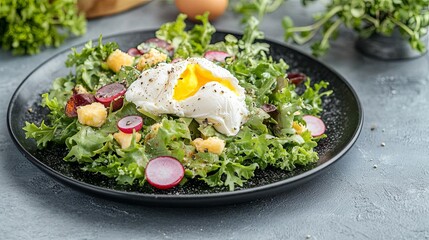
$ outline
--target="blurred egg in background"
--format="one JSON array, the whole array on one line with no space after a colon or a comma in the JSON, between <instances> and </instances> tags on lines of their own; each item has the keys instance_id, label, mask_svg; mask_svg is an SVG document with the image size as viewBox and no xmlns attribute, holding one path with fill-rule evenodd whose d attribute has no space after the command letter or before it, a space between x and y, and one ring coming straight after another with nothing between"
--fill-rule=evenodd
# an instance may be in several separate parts
<instances>
[{"instance_id":1,"label":"blurred egg in background","mask_svg":"<svg viewBox=\"0 0 429 240\"><path fill-rule=\"evenodd\" d=\"M209 16L209 20L213 20L217 18L223 14L227 8L228 4L228 0L175 0L175 4L180 12L186 14L188 18L194 21L196 16L204 14L206 11L210 13Z\"/></svg>"}]
</instances>

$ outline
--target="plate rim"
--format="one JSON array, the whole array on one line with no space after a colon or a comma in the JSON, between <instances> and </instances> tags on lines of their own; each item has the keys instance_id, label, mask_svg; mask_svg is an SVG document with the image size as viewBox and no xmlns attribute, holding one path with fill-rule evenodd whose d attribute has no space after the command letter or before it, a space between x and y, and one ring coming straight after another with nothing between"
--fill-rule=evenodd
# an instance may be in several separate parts
<instances>
[{"instance_id":1,"label":"plate rim","mask_svg":"<svg viewBox=\"0 0 429 240\"><path fill-rule=\"evenodd\" d=\"M359 136L363 127L364 115L361 102L355 90L352 86L344 77L331 67L316 58L289 44L268 38L262 39L270 44L273 43L290 49L301 55L314 61L333 73L347 86L356 101L358 112L358 124L351 138L342 150L325 162L307 171L286 179L260 186L232 191L201 194L159 194L131 192L107 188L87 183L65 175L47 165L34 156L21 145L12 129L12 110L20 91L22 87L34 72L52 60L60 55L70 51L74 48L82 47L88 40L74 45L58 52L44 61L31 71L17 87L12 95L8 105L7 114L7 125L9 134L20 152L33 164L51 177L80 190L84 190L103 195L107 195L125 200L130 197L134 200L142 202L151 202L161 200L168 200L182 201L191 200L204 201L220 198L233 197L231 198L247 195L257 194L266 191L280 188L315 176L324 169L338 161L342 157L352 148ZM120 36L145 33L155 33L157 29L145 29L141 30L135 30L122 32L109 35L103 37L103 41ZM231 31L216 30L216 33L225 34L230 34L242 36L242 33ZM91 39L94 43L98 38Z\"/></svg>"}]
</instances>

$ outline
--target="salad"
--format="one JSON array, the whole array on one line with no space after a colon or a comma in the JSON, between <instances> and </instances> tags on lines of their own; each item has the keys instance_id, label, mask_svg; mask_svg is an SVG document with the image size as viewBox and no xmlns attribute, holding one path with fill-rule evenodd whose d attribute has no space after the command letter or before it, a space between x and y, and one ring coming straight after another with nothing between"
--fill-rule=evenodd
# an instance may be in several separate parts
<instances>
[{"instance_id":1,"label":"salad","mask_svg":"<svg viewBox=\"0 0 429 240\"><path fill-rule=\"evenodd\" d=\"M45 120L39 124L27 122L23 128L27 138L34 138L39 148L48 148L54 144L65 145L69 151L63 160L77 164L82 171L103 175L116 180L117 184L142 186L148 184L156 188L185 187L188 180L201 181L212 187L226 187L231 191L253 177L256 169L276 168L287 171L316 162L319 156L314 150L319 139L326 137L324 124L319 115L322 110L322 98L331 94L332 90L326 90L328 83L324 81L311 85L308 77L301 73L289 73L287 64L282 60L275 60L269 56L269 45L259 41L264 35L258 28L259 21L253 17L248 21L241 39L227 34L223 41L212 43L212 36L215 31L206 14L197 18L202 22L186 31L185 15L179 15L175 21L162 25L153 39L142 39L142 43L134 48L121 50L116 42L103 43L100 36L98 43L88 42L81 51L73 49L66 62L66 66L75 69L69 75L55 79L50 90L42 95L41 105L50 110Z\"/></svg>"}]
</instances>

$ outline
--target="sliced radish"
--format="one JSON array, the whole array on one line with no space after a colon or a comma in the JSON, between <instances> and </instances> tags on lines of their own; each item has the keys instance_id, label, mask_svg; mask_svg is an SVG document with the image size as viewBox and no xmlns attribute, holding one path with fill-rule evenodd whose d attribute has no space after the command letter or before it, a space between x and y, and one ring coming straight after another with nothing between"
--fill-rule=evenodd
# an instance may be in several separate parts
<instances>
[{"instance_id":1,"label":"sliced radish","mask_svg":"<svg viewBox=\"0 0 429 240\"><path fill-rule=\"evenodd\" d=\"M118 129L124 133L128 133L129 134L133 133L133 131L140 131L143 125L143 121L142 117L138 116L128 116L119 120L117 124Z\"/></svg>"},{"instance_id":2,"label":"sliced radish","mask_svg":"<svg viewBox=\"0 0 429 240\"><path fill-rule=\"evenodd\" d=\"M298 85L302 83L303 81L307 79L307 76L305 74L301 73L297 72L299 73L288 73L287 76L289 80L289 82L294 83L292 84Z\"/></svg>"},{"instance_id":3,"label":"sliced radish","mask_svg":"<svg viewBox=\"0 0 429 240\"><path fill-rule=\"evenodd\" d=\"M303 116L303 119L306 123L307 128L311 133L312 136L315 137L322 135L326 131L326 127L324 123L320 118L310 115L307 115Z\"/></svg>"},{"instance_id":4,"label":"sliced radish","mask_svg":"<svg viewBox=\"0 0 429 240\"><path fill-rule=\"evenodd\" d=\"M86 93L83 93L79 94L73 94L69 99L67 102L65 109L65 114L69 117L76 117L77 115L77 107L82 106L88 105L92 103L96 100L92 94Z\"/></svg>"},{"instance_id":5,"label":"sliced radish","mask_svg":"<svg viewBox=\"0 0 429 240\"><path fill-rule=\"evenodd\" d=\"M112 105L112 110L115 111L121 108L123 104L123 95L125 94L126 90L125 86L119 83L111 83L113 84L109 84L102 87L96 92L95 97L97 101L101 103L106 107L110 107L111 103Z\"/></svg>"},{"instance_id":6,"label":"sliced radish","mask_svg":"<svg viewBox=\"0 0 429 240\"><path fill-rule=\"evenodd\" d=\"M185 170L181 163L176 159L172 157L168 156L161 156L150 160L146 167L145 171L145 175L148 183L155 187L159 189L168 189L173 187L180 183L181 180L183 179Z\"/></svg>"},{"instance_id":7,"label":"sliced radish","mask_svg":"<svg viewBox=\"0 0 429 240\"><path fill-rule=\"evenodd\" d=\"M204 58L205 58L211 61L224 62L225 62L226 58L231 57L231 55L225 52L219 51L207 51L206 53L205 51Z\"/></svg>"},{"instance_id":8,"label":"sliced radish","mask_svg":"<svg viewBox=\"0 0 429 240\"><path fill-rule=\"evenodd\" d=\"M130 48L127 52L128 55L133 56L133 57L142 55L142 53L136 48Z\"/></svg>"},{"instance_id":9,"label":"sliced radish","mask_svg":"<svg viewBox=\"0 0 429 240\"><path fill-rule=\"evenodd\" d=\"M263 104L261 107L261 109L267 113L271 113L276 111L277 109L277 107L276 106L272 104L266 103L267 104Z\"/></svg>"},{"instance_id":10,"label":"sliced radish","mask_svg":"<svg viewBox=\"0 0 429 240\"><path fill-rule=\"evenodd\" d=\"M165 41L158 38L151 38L145 41L145 43L149 44L153 44L159 48L165 49L168 53L170 57L173 56L174 52L174 47L169 43Z\"/></svg>"}]
</instances>

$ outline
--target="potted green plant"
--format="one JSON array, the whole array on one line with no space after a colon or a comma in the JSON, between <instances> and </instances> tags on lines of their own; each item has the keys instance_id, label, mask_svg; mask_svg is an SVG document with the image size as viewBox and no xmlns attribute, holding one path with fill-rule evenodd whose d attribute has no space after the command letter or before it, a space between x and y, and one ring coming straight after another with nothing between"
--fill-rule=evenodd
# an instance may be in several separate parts
<instances>
[{"instance_id":1,"label":"potted green plant","mask_svg":"<svg viewBox=\"0 0 429 240\"><path fill-rule=\"evenodd\" d=\"M286 40L290 39L299 44L305 43L312 39L320 31L323 37L312 45L312 51L315 56L320 56L326 53L330 46L329 41L335 38L341 25L355 31L360 35L356 45L359 50L369 55L384 59L395 59L408 58L418 56L426 52L427 38L427 32L429 24L429 0L332 0L327 6L325 12L315 17L315 22L307 26L294 26L292 19L288 17L283 18L283 26L285 30L285 36ZM305 4L313 0L303 0Z\"/></svg>"},{"instance_id":2,"label":"potted green plant","mask_svg":"<svg viewBox=\"0 0 429 240\"><path fill-rule=\"evenodd\" d=\"M298 44L303 44L308 42L316 36L318 32L322 33L322 38L312 44L313 55L320 56L326 53L330 46L330 40L335 38L338 34L338 30L342 25L359 33L359 38L356 45L359 50L366 54L385 59L397 59L414 57L419 56L426 52L428 36L427 32L429 24L429 0L330 0L327 6L325 12L317 15L313 24L306 26L295 26L291 18L286 16L283 20L283 26L285 30L285 40L291 39ZM251 15L257 16L261 20L265 14L276 11L286 0L235 0L234 10L243 15L243 22ZM301 0L305 5L316 0Z\"/></svg>"}]
</instances>

